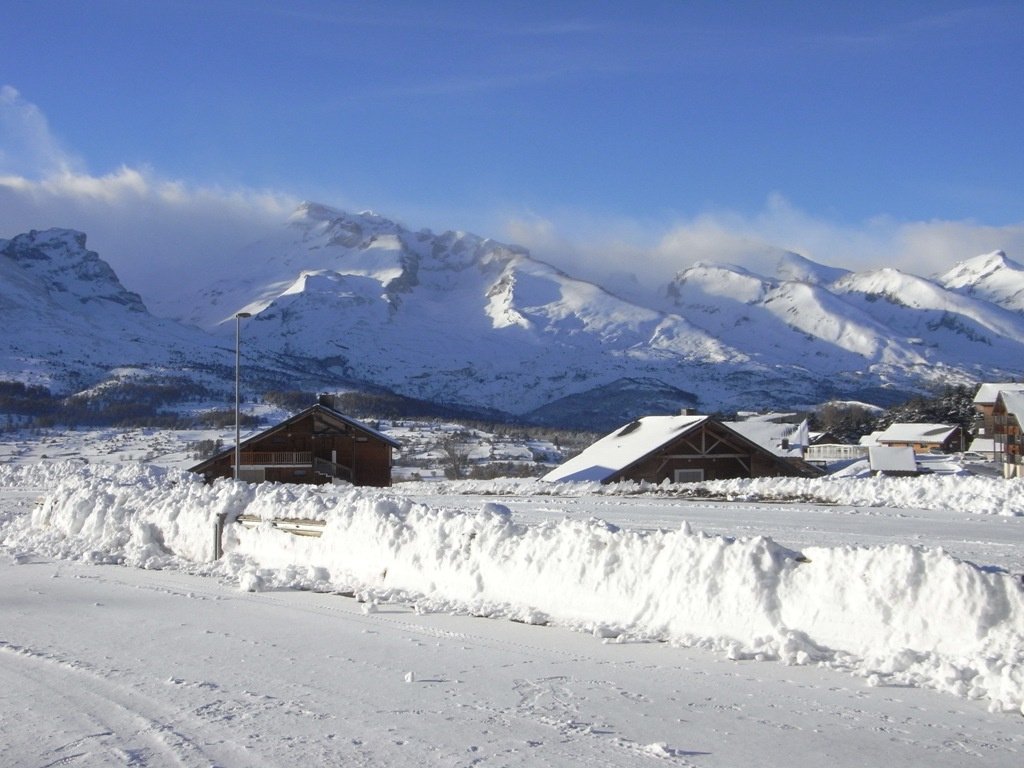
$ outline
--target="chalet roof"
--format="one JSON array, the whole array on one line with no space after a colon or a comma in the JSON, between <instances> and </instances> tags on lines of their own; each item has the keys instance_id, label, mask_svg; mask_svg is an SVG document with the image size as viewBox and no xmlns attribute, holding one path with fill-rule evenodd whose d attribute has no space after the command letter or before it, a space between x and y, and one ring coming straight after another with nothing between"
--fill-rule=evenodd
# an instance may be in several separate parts
<instances>
[{"instance_id":1,"label":"chalet roof","mask_svg":"<svg viewBox=\"0 0 1024 768\"><path fill-rule=\"evenodd\" d=\"M913 448L909 446L871 446L869 450L869 463L872 471L883 472L915 473L918 471L915 454Z\"/></svg>"},{"instance_id":2,"label":"chalet roof","mask_svg":"<svg viewBox=\"0 0 1024 768\"><path fill-rule=\"evenodd\" d=\"M1024 383L1002 382L1004 383L985 383L981 384L973 400L974 404L994 404L998 396L1001 391L1024 391Z\"/></svg>"},{"instance_id":3,"label":"chalet roof","mask_svg":"<svg viewBox=\"0 0 1024 768\"><path fill-rule=\"evenodd\" d=\"M999 397L1002 401L1007 413L1016 416L1019 422L1024 421L1024 391L1008 391L1004 390L999 393Z\"/></svg>"},{"instance_id":4,"label":"chalet roof","mask_svg":"<svg viewBox=\"0 0 1024 768\"><path fill-rule=\"evenodd\" d=\"M903 443L940 444L947 440L959 427L940 424L897 423L889 426L886 430L872 435L873 442L878 444L897 443Z\"/></svg>"},{"instance_id":5,"label":"chalet roof","mask_svg":"<svg viewBox=\"0 0 1024 768\"><path fill-rule=\"evenodd\" d=\"M401 444L396 440L360 421L346 415L330 407L317 403L272 427L258 434L241 441L242 446L267 436L278 430L287 428L293 424L302 420L308 416L318 414L335 421L363 432L397 449L401 448Z\"/></svg>"},{"instance_id":6,"label":"chalet roof","mask_svg":"<svg viewBox=\"0 0 1024 768\"><path fill-rule=\"evenodd\" d=\"M602 481L643 458L709 420L709 416L677 415L673 416L646 416L619 428L596 442L579 454L543 476L542 481Z\"/></svg>"},{"instance_id":7,"label":"chalet roof","mask_svg":"<svg viewBox=\"0 0 1024 768\"><path fill-rule=\"evenodd\" d=\"M366 424L343 414L327 406L317 403L271 427L239 441L239 447L242 448L282 430L286 430L294 424L310 416L318 415L326 419L362 432L397 449L402 448L400 443ZM209 465L213 465L221 458L234 452L233 446L206 459L189 470L195 472L200 472Z\"/></svg>"},{"instance_id":8,"label":"chalet roof","mask_svg":"<svg viewBox=\"0 0 1024 768\"><path fill-rule=\"evenodd\" d=\"M722 422L726 426L779 457L802 458L804 448L811 442L806 420L796 424L756 418L751 420ZM783 449L783 441L787 441L787 447Z\"/></svg>"},{"instance_id":9,"label":"chalet roof","mask_svg":"<svg viewBox=\"0 0 1024 768\"><path fill-rule=\"evenodd\" d=\"M975 437L972 441L969 446L968 450L974 452L987 455L993 455L995 451L995 443L994 438Z\"/></svg>"}]
</instances>

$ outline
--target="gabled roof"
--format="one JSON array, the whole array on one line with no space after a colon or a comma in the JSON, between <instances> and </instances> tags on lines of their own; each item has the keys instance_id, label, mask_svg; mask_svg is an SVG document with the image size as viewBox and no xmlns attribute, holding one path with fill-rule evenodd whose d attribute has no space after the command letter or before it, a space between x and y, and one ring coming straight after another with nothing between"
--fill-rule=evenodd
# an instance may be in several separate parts
<instances>
[{"instance_id":1,"label":"gabled roof","mask_svg":"<svg viewBox=\"0 0 1024 768\"><path fill-rule=\"evenodd\" d=\"M397 449L401 447L400 443L368 425L320 403L317 403L272 427L258 434L241 441L241 446L268 436L277 431L285 429L311 415L320 415L363 432Z\"/></svg>"},{"instance_id":2,"label":"gabled roof","mask_svg":"<svg viewBox=\"0 0 1024 768\"><path fill-rule=\"evenodd\" d=\"M999 393L999 397L1002 401L1007 413L1016 416L1020 423L1024 418L1024 391L1008 391L1004 390Z\"/></svg>"},{"instance_id":3,"label":"gabled roof","mask_svg":"<svg viewBox=\"0 0 1024 768\"><path fill-rule=\"evenodd\" d=\"M940 444L947 440L959 427L940 424L899 423L890 425L886 430L872 435L873 441L878 444L895 443L918 443L925 444L929 443Z\"/></svg>"},{"instance_id":4,"label":"gabled roof","mask_svg":"<svg viewBox=\"0 0 1024 768\"><path fill-rule=\"evenodd\" d=\"M779 457L803 458L803 449L811 442L806 419L797 424L780 422L763 419L752 419L744 421L721 422L726 426ZM782 447L785 440L788 447Z\"/></svg>"},{"instance_id":5,"label":"gabled roof","mask_svg":"<svg viewBox=\"0 0 1024 768\"><path fill-rule=\"evenodd\" d=\"M543 476L542 481L602 481L653 453L666 444L684 435L709 420L708 416L679 415L675 416L647 416L619 428L596 442L579 454Z\"/></svg>"},{"instance_id":6,"label":"gabled roof","mask_svg":"<svg viewBox=\"0 0 1024 768\"><path fill-rule=\"evenodd\" d=\"M267 429L240 441L239 447L243 448L251 443L261 440L277 432L288 429L294 424L310 416L318 415L330 421L353 428L385 443L396 449L402 448L400 443L366 424L343 414L327 406L318 403ZM206 459L189 470L193 472L200 472L209 465L213 465L220 459L233 453L235 449L233 446Z\"/></svg>"},{"instance_id":7,"label":"gabled roof","mask_svg":"<svg viewBox=\"0 0 1024 768\"><path fill-rule=\"evenodd\" d=\"M1000 391L1024 391L1024 383L1002 382L1004 383L985 383L981 384L973 400L974 404L994 404Z\"/></svg>"}]
</instances>

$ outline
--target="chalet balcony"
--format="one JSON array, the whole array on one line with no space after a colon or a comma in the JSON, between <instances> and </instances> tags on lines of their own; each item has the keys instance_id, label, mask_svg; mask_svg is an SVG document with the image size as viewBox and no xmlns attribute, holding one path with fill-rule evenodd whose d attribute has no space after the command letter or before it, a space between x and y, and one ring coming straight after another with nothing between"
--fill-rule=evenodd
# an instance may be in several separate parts
<instances>
[{"instance_id":1,"label":"chalet balcony","mask_svg":"<svg viewBox=\"0 0 1024 768\"><path fill-rule=\"evenodd\" d=\"M276 451L272 452L266 451L250 451L240 453L240 466L286 467L291 466L312 466L313 462L312 452Z\"/></svg>"},{"instance_id":2,"label":"chalet balcony","mask_svg":"<svg viewBox=\"0 0 1024 768\"><path fill-rule=\"evenodd\" d=\"M295 468L312 469L318 474L329 477L350 481L353 473L351 468L328 460L313 456L312 452L276 451L245 451L240 454L240 470L251 469L286 468Z\"/></svg>"}]
</instances>

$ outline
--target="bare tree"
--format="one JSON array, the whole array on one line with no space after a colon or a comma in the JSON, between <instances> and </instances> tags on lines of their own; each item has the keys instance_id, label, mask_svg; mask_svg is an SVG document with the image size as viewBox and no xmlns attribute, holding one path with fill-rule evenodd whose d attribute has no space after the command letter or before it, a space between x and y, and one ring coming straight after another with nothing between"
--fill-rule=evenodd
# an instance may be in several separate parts
<instances>
[{"instance_id":1,"label":"bare tree","mask_svg":"<svg viewBox=\"0 0 1024 768\"><path fill-rule=\"evenodd\" d=\"M445 476L449 479L460 479L465 477L468 471L471 446L465 442L453 436L447 436L439 441L436 446L441 455L441 464L444 469Z\"/></svg>"}]
</instances>

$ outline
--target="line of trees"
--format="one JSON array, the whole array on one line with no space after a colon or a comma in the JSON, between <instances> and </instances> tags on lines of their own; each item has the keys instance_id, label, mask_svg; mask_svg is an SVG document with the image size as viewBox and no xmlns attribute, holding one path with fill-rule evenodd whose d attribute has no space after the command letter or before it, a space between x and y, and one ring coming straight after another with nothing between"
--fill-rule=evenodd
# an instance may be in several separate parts
<instances>
[{"instance_id":1,"label":"line of trees","mask_svg":"<svg viewBox=\"0 0 1024 768\"><path fill-rule=\"evenodd\" d=\"M944 388L930 395L916 395L881 412L865 406L846 403L825 404L811 415L810 422L812 430L831 433L843 443L857 443L860 437L876 431L881 431L895 423L935 423L953 426L959 425L968 433L972 433L976 414L973 401L976 387L960 385Z\"/></svg>"}]
</instances>

